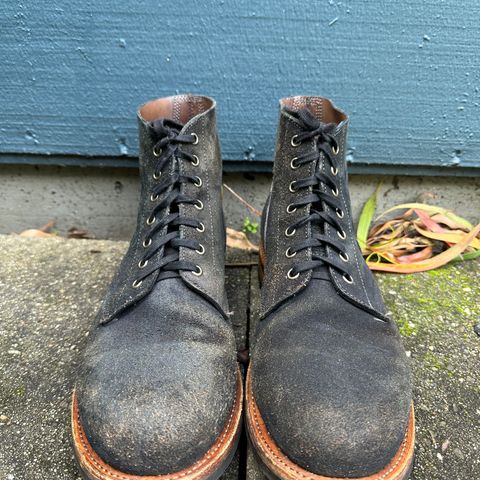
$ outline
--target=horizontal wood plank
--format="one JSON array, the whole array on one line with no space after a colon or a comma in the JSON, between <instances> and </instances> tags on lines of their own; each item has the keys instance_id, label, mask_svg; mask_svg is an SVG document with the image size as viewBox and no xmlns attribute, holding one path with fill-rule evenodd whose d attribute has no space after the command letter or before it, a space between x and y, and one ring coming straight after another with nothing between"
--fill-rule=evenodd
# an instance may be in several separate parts
<instances>
[{"instance_id":1,"label":"horizontal wood plank","mask_svg":"<svg viewBox=\"0 0 480 480\"><path fill-rule=\"evenodd\" d=\"M217 98L223 155L226 160L269 161L273 155L279 97L296 93L319 94L330 97L352 116L348 160L360 164L480 168L480 57L480 3L469 0L417 1L394 2L385 0L345 1L247 1L158 2L153 0L113 2L46 0L42 2L24 1L0 4L0 57L2 61L0 80L0 154L65 155L88 157L114 157L130 159L137 154L135 110L139 104L151 98L181 92L205 93Z\"/></svg>"}]
</instances>

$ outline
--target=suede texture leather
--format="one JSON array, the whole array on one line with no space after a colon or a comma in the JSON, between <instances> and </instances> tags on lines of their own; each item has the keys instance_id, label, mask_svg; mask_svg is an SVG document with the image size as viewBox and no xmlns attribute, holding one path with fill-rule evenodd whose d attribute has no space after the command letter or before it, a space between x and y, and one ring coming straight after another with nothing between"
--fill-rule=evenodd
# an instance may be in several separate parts
<instances>
[{"instance_id":1,"label":"suede texture leather","mask_svg":"<svg viewBox=\"0 0 480 480\"><path fill-rule=\"evenodd\" d=\"M190 466L201 458L215 442L225 426L233 406L236 390L236 348L232 328L210 303L187 287L179 277L159 281L150 294L137 304L121 314L118 319L94 329L78 377L76 388L81 422L91 446L106 463L122 472L139 475L169 474Z\"/></svg>"},{"instance_id":2,"label":"suede texture leather","mask_svg":"<svg viewBox=\"0 0 480 480\"><path fill-rule=\"evenodd\" d=\"M331 171L322 154L319 164L305 164L294 170L290 167L292 159L315 149L315 139L305 142L296 147L291 145L291 138L302 131L297 119L288 114L282 105L280 113L276 152L273 173L273 186L268 203L269 208L264 211L264 222L263 239L266 256L265 274L261 298L260 316L264 317L292 295L308 285L312 275L311 271L304 272L295 279L287 279L287 274L294 262L311 259L312 249L306 249L298 252L294 259L286 257L285 252L291 246L293 241L309 238L311 226L307 224L297 229L294 237L288 237L284 232L292 223L311 212L308 205L291 213L285 212L288 205L311 192L311 187L300 192L290 192L289 187L292 181L312 175L316 170L325 173ZM337 218L347 236L344 242L345 250L351 261L344 265L353 279L353 284L346 283L340 274L334 268L329 268L330 277L339 293L353 303L380 318L385 319L385 308L380 292L372 274L364 262L356 240L356 236L351 217L351 209L348 188L347 169L345 160L348 119L338 124L333 135L339 145L339 153L335 155L338 165L337 183L339 187L339 198L343 206L344 218ZM324 233L338 241L337 231L332 227L326 224ZM327 246L327 255L338 263L341 261L333 250ZM323 210L329 211L329 206L324 203Z\"/></svg>"},{"instance_id":3,"label":"suede texture leather","mask_svg":"<svg viewBox=\"0 0 480 480\"><path fill-rule=\"evenodd\" d=\"M400 446L406 431L411 398L411 380L408 361L394 323L376 320L372 315L346 301L328 280L312 279L305 289L260 322L250 364L253 394L269 433L285 455L304 469L320 475L344 478L368 476L377 472L390 462Z\"/></svg>"},{"instance_id":4,"label":"suede texture leather","mask_svg":"<svg viewBox=\"0 0 480 480\"><path fill-rule=\"evenodd\" d=\"M221 196L222 174L219 144L216 126L215 103L212 99L212 107L188 121L180 133L197 133L199 140L198 144L181 146L183 150L197 155L200 161L197 166L188 166L182 163L183 172L201 177L203 185L199 188L192 185L182 187L183 193L190 193L204 204L203 210L199 210L191 205L180 206L181 213L198 218L205 226L205 232L200 233L194 228L181 227L181 238L198 239L205 247L205 255L199 255L188 249L180 248L180 259L190 259L202 268L204 274L198 277L189 272L182 272L183 279L213 303L226 318L228 310L228 304L225 292L224 279L225 233ZM137 226L128 250L111 284L98 314L98 318L101 322L106 323L149 293L155 284L158 277L158 271L145 279L139 288L134 288L133 284L139 273L139 263L144 253L142 243L151 228L147 223L154 205L150 199L150 193L156 181L153 177L156 160L152 150L156 142L149 131L147 122L142 117L139 110L137 116L138 120L140 153L139 154L141 189ZM185 96L178 96L181 101L193 101L205 97ZM169 190L159 196L155 203L160 203L168 194ZM150 261L154 262L163 252L162 248ZM164 171L162 175L174 174L172 167L169 171ZM165 208L164 216L170 212Z\"/></svg>"},{"instance_id":5,"label":"suede texture leather","mask_svg":"<svg viewBox=\"0 0 480 480\"><path fill-rule=\"evenodd\" d=\"M226 239L222 201L222 163L216 125L215 107L196 117L186 124L182 131L186 134L195 133L199 139L198 145L184 145L183 150L197 155L199 159L199 165L195 166L186 162L181 163L182 174L198 176L202 181L202 186L197 188L194 184L182 185L183 193L188 194L201 201L205 207L200 211L192 205L184 204L180 205L180 213L184 216L196 218L205 225L205 232L200 232L196 229L181 226L181 238L196 239L205 247L205 252L202 256L190 249L180 247L180 259L194 262L202 268L203 272L202 276L195 276L192 272L182 271L181 276L189 285L207 298L226 316L228 311L228 304L225 291L224 271L225 265L225 243Z\"/></svg>"},{"instance_id":6,"label":"suede texture leather","mask_svg":"<svg viewBox=\"0 0 480 480\"><path fill-rule=\"evenodd\" d=\"M144 253L143 241L147 238L151 227L147 223L155 202L160 202L170 190L152 201L151 192L156 181L153 177L156 159L152 151L156 141L139 111L141 197L136 231L118 271L107 293L91 335L77 379L76 390L80 419L87 438L95 452L110 466L127 474L142 475L170 474L189 467L202 458L218 439L226 425L233 408L237 385L236 346L232 327L227 315L228 308L224 285L225 236L221 198L222 172L215 118L215 102L209 98L187 95L165 99L165 104L172 104L172 120L179 121L179 112L198 111L198 104L211 107L187 120L181 133L198 135L198 143L181 146L198 157L198 163L183 161L181 174L198 176L202 181L202 186L189 185L181 192L204 203L201 211L192 206L178 208L181 214L199 219L206 228L201 232L192 227L181 227L180 236L198 240L204 248L204 254L180 247L180 259L191 261L202 268L203 274L197 277L189 273L166 272L160 277L157 271L145 278L139 288L131 287L139 272L139 261ZM162 171L162 176L174 174L174 161ZM162 248L148 261L153 262L164 252ZM169 215L166 207L160 215Z\"/></svg>"},{"instance_id":7,"label":"suede texture leather","mask_svg":"<svg viewBox=\"0 0 480 480\"><path fill-rule=\"evenodd\" d=\"M262 289L261 311L250 363L253 395L271 437L286 456L301 467L315 474L338 478L354 478L375 474L389 463L401 445L406 431L411 400L411 376L408 361L396 326L386 315L382 297L374 278L364 261L357 243L352 220L345 158L348 118L339 122L332 133L340 149L335 155L339 172L334 176L344 215L337 218L346 236L343 245L350 261L341 263L353 280L350 285L334 267L321 266L314 272L309 270L290 280L286 274L296 263L311 259L312 249L303 249L290 259L285 253L293 241L309 238L311 225L305 224L291 237L285 236L285 230L295 221L309 213L309 205L289 214L286 207L313 190L289 191L290 183L312 175L316 170L331 175L330 165L322 152L318 162L291 169L291 159L316 148L314 139L295 147L291 143L292 136L300 133L300 124L284 108L285 103L295 104L295 98L282 100L272 187L262 219L262 234L266 260ZM328 100L316 96L305 100L320 121L324 122L322 104L340 113ZM341 262L337 251L327 245L321 251L337 264ZM336 229L325 223L323 234L339 240ZM322 209L328 212L329 206L322 201Z\"/></svg>"}]
</instances>

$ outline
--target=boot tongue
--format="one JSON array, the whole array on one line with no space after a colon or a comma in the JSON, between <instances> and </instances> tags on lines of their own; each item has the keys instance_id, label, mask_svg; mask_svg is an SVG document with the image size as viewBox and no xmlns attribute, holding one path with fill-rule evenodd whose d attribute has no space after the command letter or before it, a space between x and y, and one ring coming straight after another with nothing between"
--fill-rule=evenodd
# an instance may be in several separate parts
<instances>
[{"instance_id":1,"label":"boot tongue","mask_svg":"<svg viewBox=\"0 0 480 480\"><path fill-rule=\"evenodd\" d=\"M327 123L323 122L316 116L307 108L302 109L297 111L289 110L287 109L288 113L296 118L301 122L303 126L306 131L318 133L318 135L332 135L337 125L334 123Z\"/></svg>"},{"instance_id":2,"label":"boot tongue","mask_svg":"<svg viewBox=\"0 0 480 480\"><path fill-rule=\"evenodd\" d=\"M180 133L184 125L173 120L168 118L159 118L151 122L150 125L151 129L157 140L159 140L164 137L172 136Z\"/></svg>"},{"instance_id":3,"label":"boot tongue","mask_svg":"<svg viewBox=\"0 0 480 480\"><path fill-rule=\"evenodd\" d=\"M297 112L297 118L302 121L302 122L308 130L316 130L321 127L322 124L318 118L312 114L310 110L306 108L303 108Z\"/></svg>"},{"instance_id":4,"label":"boot tongue","mask_svg":"<svg viewBox=\"0 0 480 480\"><path fill-rule=\"evenodd\" d=\"M306 130L319 133L319 135L326 134L332 134L336 127L336 125L332 123L327 124L323 123L307 108L304 108L295 113L295 116L302 122ZM313 273L316 278L320 278L330 280L329 270L327 265L323 265L314 269ZM311 230L312 235L325 233L324 232L325 225L314 222L311 227L312 231ZM326 249L324 245L322 245L312 249L312 254L317 255L326 255ZM313 210L322 211L323 209L320 201L312 204L311 209ZM319 161L316 166L316 171L320 171L323 166L323 161Z\"/></svg>"},{"instance_id":5,"label":"boot tongue","mask_svg":"<svg viewBox=\"0 0 480 480\"><path fill-rule=\"evenodd\" d=\"M169 118L164 118L162 117L150 122L151 133L155 141L158 141L166 137L172 137L178 135L184 127L181 123L175 121ZM175 277L179 277L179 272L166 271L160 273L158 280ZM167 245L164 252L164 256L172 255L177 251L169 245ZM170 225L166 233L168 234L174 230L178 230L179 227ZM175 168L178 168L178 163L176 159L174 159L176 166ZM170 209L171 214L175 209Z\"/></svg>"},{"instance_id":6,"label":"boot tongue","mask_svg":"<svg viewBox=\"0 0 480 480\"><path fill-rule=\"evenodd\" d=\"M323 264L313 270L313 274L315 278L320 278L328 280L331 280L329 273L328 265ZM311 235L319 234L323 234L325 229L325 225L314 222L311 226ZM326 256L326 249L325 245L321 244L320 246L312 248L312 255L322 256ZM311 207L311 211L313 210L322 211L322 207L319 201L318 203L314 203Z\"/></svg>"}]
</instances>

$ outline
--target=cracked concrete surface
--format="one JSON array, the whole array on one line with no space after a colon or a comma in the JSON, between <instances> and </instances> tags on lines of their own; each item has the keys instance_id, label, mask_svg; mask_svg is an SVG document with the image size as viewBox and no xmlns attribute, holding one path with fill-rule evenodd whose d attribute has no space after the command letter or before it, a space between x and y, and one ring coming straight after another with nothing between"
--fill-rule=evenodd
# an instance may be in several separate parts
<instances>
[{"instance_id":1,"label":"cracked concrete surface","mask_svg":"<svg viewBox=\"0 0 480 480\"><path fill-rule=\"evenodd\" d=\"M15 236L0 236L0 412L0 480L72 480L80 478L71 450L69 426L69 404L75 369L86 340L87 333L108 283L127 246L126 242L92 240L28 239ZM412 480L463 480L480 477L480 338L473 329L480 321L480 262L471 261L420 274L402 276L381 274L377 276L388 306L398 323L411 358L415 377L415 397L417 416L416 464ZM248 336L252 331L250 320L258 299L258 285L254 257L230 251L227 270L228 289L239 351L248 347ZM226 478L246 477L250 480L260 479L261 473L244 444L227 473Z\"/></svg>"}]
</instances>

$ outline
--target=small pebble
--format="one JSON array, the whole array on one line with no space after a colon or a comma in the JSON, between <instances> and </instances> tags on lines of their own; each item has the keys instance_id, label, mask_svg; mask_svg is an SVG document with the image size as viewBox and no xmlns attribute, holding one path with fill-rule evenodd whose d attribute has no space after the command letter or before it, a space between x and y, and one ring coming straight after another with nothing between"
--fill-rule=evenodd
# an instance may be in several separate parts
<instances>
[{"instance_id":1,"label":"small pebble","mask_svg":"<svg viewBox=\"0 0 480 480\"><path fill-rule=\"evenodd\" d=\"M443 455L441 453L437 453L437 458L441 461L443 461Z\"/></svg>"},{"instance_id":2,"label":"small pebble","mask_svg":"<svg viewBox=\"0 0 480 480\"><path fill-rule=\"evenodd\" d=\"M458 447L454 449L453 452L459 459L464 460L464 458L465 458L463 453Z\"/></svg>"},{"instance_id":3,"label":"small pebble","mask_svg":"<svg viewBox=\"0 0 480 480\"><path fill-rule=\"evenodd\" d=\"M475 325L474 327L474 331L479 337L480 335L480 323L479 323Z\"/></svg>"}]
</instances>

